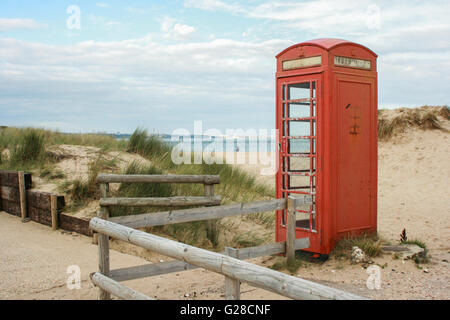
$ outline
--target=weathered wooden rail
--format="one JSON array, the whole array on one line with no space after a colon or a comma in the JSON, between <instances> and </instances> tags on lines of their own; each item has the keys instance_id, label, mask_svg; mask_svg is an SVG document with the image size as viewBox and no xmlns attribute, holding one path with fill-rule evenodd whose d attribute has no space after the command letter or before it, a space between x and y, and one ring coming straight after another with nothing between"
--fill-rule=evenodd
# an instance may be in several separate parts
<instances>
[{"instance_id":1,"label":"weathered wooden rail","mask_svg":"<svg viewBox=\"0 0 450 320\"><path fill-rule=\"evenodd\" d=\"M220 182L218 176L195 176L129 175L125 176L115 175L99 175L98 180L101 184L102 197L98 217L91 220L90 228L99 234L98 242L99 248L99 272L92 276L92 282L100 287L100 299L110 299L110 293L124 299L150 299L150 298L120 284L119 282L192 269L200 267L225 275L225 299L240 299L240 281L245 281L252 285L296 299L362 299L355 295L294 277L246 262L242 260L268 255L286 254L289 263L295 263L295 250L309 248L309 238L295 239L295 209L312 201L308 197L299 198L279 199L221 206L214 206L220 203L219 198L214 195L213 186ZM225 253L217 253L179 243L140 231L132 229L187 222L219 219L225 217L279 210L287 209L287 241L260 246L240 249L226 248ZM135 182L176 183L205 183L205 197L138 198L108 198L109 183L123 183L131 183ZM174 261L110 270L109 251L109 237L125 241L176 259ZM109 218L109 206L184 206L188 203L209 206L205 207Z\"/></svg>"},{"instance_id":2,"label":"weathered wooden rail","mask_svg":"<svg viewBox=\"0 0 450 320\"><path fill-rule=\"evenodd\" d=\"M213 252L167 239L112 222L97 218L93 218L90 223L91 228L97 232L153 251L187 263L202 268L224 275L231 282L226 282L226 292L229 292L228 297L234 297L238 296L235 291L239 288L235 285L237 281L244 281L254 286L280 294L293 299L363 299L363 298L353 294L285 274L222 254ZM108 280L115 284L114 280L105 275ZM103 286L103 290L108 290L107 286ZM115 294L112 290L107 291ZM234 291L231 286L234 285Z\"/></svg>"}]
</instances>

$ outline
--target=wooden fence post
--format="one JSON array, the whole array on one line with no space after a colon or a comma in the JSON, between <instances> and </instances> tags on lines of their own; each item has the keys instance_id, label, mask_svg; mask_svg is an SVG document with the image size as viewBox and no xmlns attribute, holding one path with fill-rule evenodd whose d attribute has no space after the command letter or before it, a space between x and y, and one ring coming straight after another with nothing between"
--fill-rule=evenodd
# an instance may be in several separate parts
<instances>
[{"instance_id":1,"label":"wooden fence post","mask_svg":"<svg viewBox=\"0 0 450 320\"><path fill-rule=\"evenodd\" d=\"M58 213L57 200L57 196L55 195L51 195L51 210L52 226L52 230L57 230L58 228Z\"/></svg>"},{"instance_id":2,"label":"wooden fence post","mask_svg":"<svg viewBox=\"0 0 450 320\"><path fill-rule=\"evenodd\" d=\"M295 198L289 196L287 202L287 206L286 229L286 247L287 267L289 268L295 266L295 240L296 218L296 207Z\"/></svg>"},{"instance_id":3,"label":"wooden fence post","mask_svg":"<svg viewBox=\"0 0 450 320\"><path fill-rule=\"evenodd\" d=\"M215 247L218 243L218 235L217 224L218 220L216 219L212 219L214 220L210 220L206 221L207 227L207 237ZM204 192L206 197L210 197L210 198L214 197L214 184L204 184Z\"/></svg>"},{"instance_id":4,"label":"wooden fence post","mask_svg":"<svg viewBox=\"0 0 450 320\"><path fill-rule=\"evenodd\" d=\"M232 278L225 276L225 299L228 300L240 300L240 280ZM226 247L225 250L225 254L229 256L234 258L239 259L239 249L232 248L230 247Z\"/></svg>"},{"instance_id":5,"label":"wooden fence post","mask_svg":"<svg viewBox=\"0 0 450 320\"><path fill-rule=\"evenodd\" d=\"M109 249L109 236L102 234L98 234L98 242L99 264L99 272L104 275L109 277L110 272ZM108 207L101 206L97 215L100 219L108 220L109 216L109 211ZM100 183L101 198L107 198L109 193L109 183ZM111 297L109 293L103 289L99 288L99 300L110 300Z\"/></svg>"},{"instance_id":6,"label":"wooden fence post","mask_svg":"<svg viewBox=\"0 0 450 320\"><path fill-rule=\"evenodd\" d=\"M26 200L27 202L26 194L25 179L25 175L23 171L19 171L21 172L18 172L19 192L20 202L20 206L22 222L26 222L28 221L27 216L28 218L27 209L27 205Z\"/></svg>"}]
</instances>

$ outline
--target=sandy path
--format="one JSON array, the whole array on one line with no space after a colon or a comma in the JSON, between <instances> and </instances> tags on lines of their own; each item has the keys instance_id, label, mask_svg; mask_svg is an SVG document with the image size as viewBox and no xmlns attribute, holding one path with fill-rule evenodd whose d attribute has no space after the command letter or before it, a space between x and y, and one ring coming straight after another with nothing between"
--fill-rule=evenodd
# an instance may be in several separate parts
<instances>
[{"instance_id":1,"label":"sandy path","mask_svg":"<svg viewBox=\"0 0 450 320\"><path fill-rule=\"evenodd\" d=\"M97 299L97 291L88 279L89 274L97 270L97 248L88 237L53 231L48 227L32 222L24 224L15 216L0 211L0 299ZM332 259L323 264L306 264L298 270L298 276L310 280L375 299L450 299L450 278L448 270L448 262L450 255L445 253L434 253L432 263L426 265L427 273L417 269L411 261L392 260L390 256L375 259L376 264L385 265L382 274L382 290L368 290L365 283L368 276L366 270L359 265L352 265ZM211 299L223 299L224 287L224 280L222 276L202 269L125 282L123 283L156 299L190 299L194 300ZM111 250L111 260L112 268L117 268L149 263L143 259ZM242 284L241 289L241 299L286 299L267 291ZM68 266L76 264L81 268L82 282L80 290L68 290L66 286L67 275L66 270ZM276 258L265 257L249 261L270 267Z\"/></svg>"},{"instance_id":2,"label":"sandy path","mask_svg":"<svg viewBox=\"0 0 450 320\"><path fill-rule=\"evenodd\" d=\"M88 237L60 232L54 232L48 227L32 222L22 224L20 219L4 212L0 212L0 299L97 299L97 291L89 280L89 274L97 270L97 246L93 245ZM158 299L221 299L223 294L223 277L214 273L199 269L180 273L172 274L139 280L128 281L124 283L141 292ZM113 268L118 268L149 263L143 259L111 250L111 263ZM242 299L279 299L283 297L243 284L242 289ZM69 265L78 265L81 269L81 276L82 282L80 290L69 290L66 285L68 276L66 272Z\"/></svg>"}]
</instances>

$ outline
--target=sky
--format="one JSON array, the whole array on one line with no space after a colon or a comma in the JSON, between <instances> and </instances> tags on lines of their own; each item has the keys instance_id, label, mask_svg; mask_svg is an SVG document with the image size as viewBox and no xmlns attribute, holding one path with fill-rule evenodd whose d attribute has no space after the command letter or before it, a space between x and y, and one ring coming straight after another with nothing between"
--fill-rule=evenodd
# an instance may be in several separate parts
<instances>
[{"instance_id":1,"label":"sky","mask_svg":"<svg viewBox=\"0 0 450 320\"><path fill-rule=\"evenodd\" d=\"M215 128L223 132L227 129L271 129L275 127L275 55L290 45L317 38L340 38L363 44L378 54L379 108L414 107L424 105L450 105L450 1L368 1L325 0L285 1L251 0L245 1L203 0L150 1L136 0L104 0L100 2L83 0L1 0L0 5L0 125L41 127L68 132L89 132L132 133L136 127L147 128L149 132L170 133L182 127L192 132L196 120L203 121L203 129Z\"/></svg>"}]
</instances>

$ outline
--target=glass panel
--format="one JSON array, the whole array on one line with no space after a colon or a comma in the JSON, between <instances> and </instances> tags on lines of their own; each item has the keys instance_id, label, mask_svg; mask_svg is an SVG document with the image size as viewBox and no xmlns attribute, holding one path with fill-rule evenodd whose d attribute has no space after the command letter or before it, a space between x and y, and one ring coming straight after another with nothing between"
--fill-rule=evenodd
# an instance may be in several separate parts
<instances>
[{"instance_id":1,"label":"glass panel","mask_svg":"<svg viewBox=\"0 0 450 320\"><path fill-rule=\"evenodd\" d=\"M289 177L289 188L293 188L310 189L310 178L309 176L291 175Z\"/></svg>"},{"instance_id":2,"label":"glass panel","mask_svg":"<svg viewBox=\"0 0 450 320\"><path fill-rule=\"evenodd\" d=\"M310 122L309 122L289 121L289 136L309 136L311 133L311 126Z\"/></svg>"},{"instance_id":3,"label":"glass panel","mask_svg":"<svg viewBox=\"0 0 450 320\"><path fill-rule=\"evenodd\" d=\"M302 99L309 99L310 97L310 83L308 82L303 82L305 83L292 84L288 85L288 98L289 100Z\"/></svg>"},{"instance_id":4,"label":"glass panel","mask_svg":"<svg viewBox=\"0 0 450 320\"><path fill-rule=\"evenodd\" d=\"M288 151L290 154L295 153L309 153L310 151L310 140L306 139L289 139L288 142Z\"/></svg>"},{"instance_id":5,"label":"glass panel","mask_svg":"<svg viewBox=\"0 0 450 320\"><path fill-rule=\"evenodd\" d=\"M310 117L310 104L309 102L303 103L299 103L295 102L297 103L290 103L288 104L289 108L289 118L305 118Z\"/></svg>"},{"instance_id":6,"label":"glass panel","mask_svg":"<svg viewBox=\"0 0 450 320\"><path fill-rule=\"evenodd\" d=\"M313 163L313 168L311 168L311 162L310 158L302 158L292 157L288 160L289 162L289 166L288 170L294 172L310 172L315 170L314 164L314 160Z\"/></svg>"}]
</instances>

